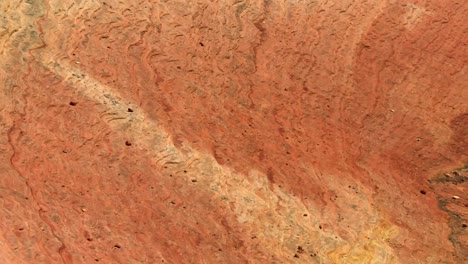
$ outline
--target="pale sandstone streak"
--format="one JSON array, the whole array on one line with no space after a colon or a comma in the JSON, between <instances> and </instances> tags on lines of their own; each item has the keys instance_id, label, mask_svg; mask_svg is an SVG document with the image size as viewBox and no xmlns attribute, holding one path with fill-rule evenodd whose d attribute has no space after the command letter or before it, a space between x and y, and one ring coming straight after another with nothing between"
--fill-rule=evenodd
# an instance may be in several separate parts
<instances>
[{"instance_id":1,"label":"pale sandstone streak","mask_svg":"<svg viewBox=\"0 0 468 264\"><path fill-rule=\"evenodd\" d=\"M290 257L299 245L312 251L319 250L318 256L321 262L340 263L398 263L390 247L386 244L387 240L392 239L396 233L396 227L392 227L377 215L374 216L375 225L372 229L364 231L358 236L358 240L351 243L342 239L332 232L323 233L316 229L320 222L314 216L320 213L316 210L307 207L297 198L268 183L265 175L252 170L249 175L243 175L232 171L228 168L221 166L210 156L183 145L181 151L173 145L171 137L158 126L157 121L147 117L142 109L134 108L136 112L129 118L113 121L107 121L115 130L133 136L137 141L136 146L149 151L149 157L157 161L157 165L161 167L169 163L177 163L176 168L189 168L197 172L198 181L202 183L201 187L214 193L216 197L223 200L228 204L242 226L256 234L262 248L274 253L283 262L291 262ZM123 113L130 107L135 107L135 103L125 100L117 91L97 81L78 68L69 66L67 61L59 61L49 62L45 60L43 64L58 75L71 87L78 89L78 93L102 105L107 111L115 113ZM182 174L188 183L193 174ZM312 221L308 218L300 218L304 214L310 215Z\"/></svg>"}]
</instances>

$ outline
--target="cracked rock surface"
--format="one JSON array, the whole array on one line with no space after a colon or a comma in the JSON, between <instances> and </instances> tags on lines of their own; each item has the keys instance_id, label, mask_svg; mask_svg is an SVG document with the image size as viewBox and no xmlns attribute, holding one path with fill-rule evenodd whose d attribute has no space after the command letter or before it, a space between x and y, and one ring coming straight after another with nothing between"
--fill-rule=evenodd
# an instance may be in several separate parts
<instances>
[{"instance_id":1,"label":"cracked rock surface","mask_svg":"<svg viewBox=\"0 0 468 264\"><path fill-rule=\"evenodd\" d=\"M0 263L411 263L464 263L468 258L468 190L468 81L467 62L468 2L460 0L337 1L183 0L123 0L1 0L0 9Z\"/></svg>"}]
</instances>

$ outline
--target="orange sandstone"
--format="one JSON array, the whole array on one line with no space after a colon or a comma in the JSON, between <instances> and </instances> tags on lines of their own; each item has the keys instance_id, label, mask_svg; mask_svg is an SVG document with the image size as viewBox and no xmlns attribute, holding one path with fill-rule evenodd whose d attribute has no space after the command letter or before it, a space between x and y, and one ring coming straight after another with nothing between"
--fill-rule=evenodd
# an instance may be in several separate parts
<instances>
[{"instance_id":1,"label":"orange sandstone","mask_svg":"<svg viewBox=\"0 0 468 264\"><path fill-rule=\"evenodd\" d=\"M0 259L2 263L454 263L462 263L468 259L467 199L466 195L468 134L467 16L468 4L461 0L345 1L138 1L5 0L0 3L0 81L2 89L0 107L0 156L1 206Z\"/></svg>"}]
</instances>

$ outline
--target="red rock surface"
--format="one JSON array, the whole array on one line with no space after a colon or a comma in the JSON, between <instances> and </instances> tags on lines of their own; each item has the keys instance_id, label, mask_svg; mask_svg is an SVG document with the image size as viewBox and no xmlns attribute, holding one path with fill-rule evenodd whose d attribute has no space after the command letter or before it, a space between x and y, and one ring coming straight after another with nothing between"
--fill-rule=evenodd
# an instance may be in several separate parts
<instances>
[{"instance_id":1,"label":"red rock surface","mask_svg":"<svg viewBox=\"0 0 468 264\"><path fill-rule=\"evenodd\" d=\"M342 1L289 1L231 0L143 1L1 0L0 5L0 134L0 263L422 263L463 263L468 257L466 169L468 148L467 2L462 0Z\"/></svg>"}]
</instances>

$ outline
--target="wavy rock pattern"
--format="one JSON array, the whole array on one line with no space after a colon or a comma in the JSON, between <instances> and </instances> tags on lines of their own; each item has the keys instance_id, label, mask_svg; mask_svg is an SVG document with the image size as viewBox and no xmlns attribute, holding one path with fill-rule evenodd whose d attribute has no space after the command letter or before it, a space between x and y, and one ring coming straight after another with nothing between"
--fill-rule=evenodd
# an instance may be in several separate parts
<instances>
[{"instance_id":1,"label":"wavy rock pattern","mask_svg":"<svg viewBox=\"0 0 468 264\"><path fill-rule=\"evenodd\" d=\"M144 0L140 1L4 0L0 2L0 135L0 262L6 263L458 263L466 262L467 248L465 171L461 169L468 161L468 92L467 55L468 3L459 0L343 1L178 0L174 1ZM439 176L448 171L448 179Z\"/></svg>"}]
</instances>

